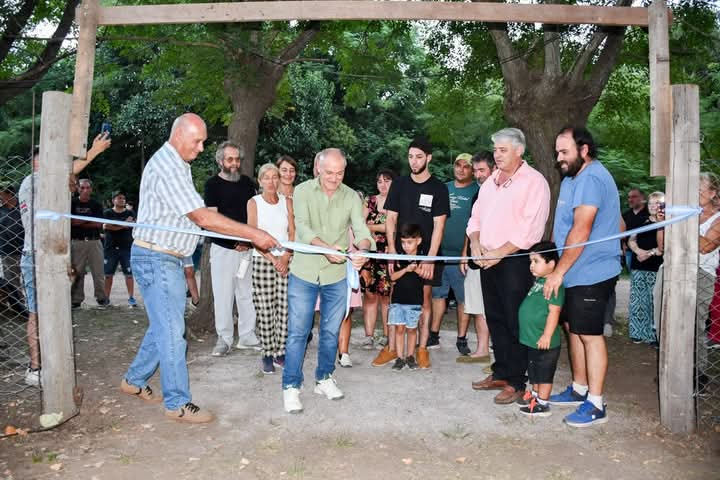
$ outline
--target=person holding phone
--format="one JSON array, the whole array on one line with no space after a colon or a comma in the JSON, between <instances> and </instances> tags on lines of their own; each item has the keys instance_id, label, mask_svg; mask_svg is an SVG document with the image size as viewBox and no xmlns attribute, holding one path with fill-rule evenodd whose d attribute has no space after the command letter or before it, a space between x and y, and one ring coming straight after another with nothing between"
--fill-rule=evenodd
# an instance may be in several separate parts
<instances>
[{"instance_id":1,"label":"person holding phone","mask_svg":"<svg viewBox=\"0 0 720 480\"><path fill-rule=\"evenodd\" d=\"M656 282L658 269L663 264L664 229L656 229L630 236L628 246L632 253L631 266L631 285L629 307L629 336L632 342L637 344L644 343L657 346L657 334L654 323L654 313L653 290ZM642 226L657 222L659 211L664 216L664 204L665 197L663 192L653 192L648 197L648 206L649 216Z\"/></svg>"}]
</instances>

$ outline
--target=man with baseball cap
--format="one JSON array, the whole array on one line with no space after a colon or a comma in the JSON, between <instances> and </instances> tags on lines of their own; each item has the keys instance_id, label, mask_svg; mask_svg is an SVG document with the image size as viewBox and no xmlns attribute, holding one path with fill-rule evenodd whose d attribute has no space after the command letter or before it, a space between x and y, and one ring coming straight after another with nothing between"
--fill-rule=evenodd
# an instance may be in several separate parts
<instances>
[{"instance_id":1,"label":"man with baseball cap","mask_svg":"<svg viewBox=\"0 0 720 480\"><path fill-rule=\"evenodd\" d=\"M106 298L109 298L115 273L119 263L123 274L128 293L128 304L131 308L138 305L134 297L134 285L130 262L130 255L132 243L132 227L107 224L103 224L105 236L104 241L104 273L105 277L104 290ZM105 210L103 215L106 219L129 222L135 222L134 213L126 208L126 195L124 191L119 190L112 193L112 208Z\"/></svg>"},{"instance_id":2,"label":"man with baseball cap","mask_svg":"<svg viewBox=\"0 0 720 480\"><path fill-rule=\"evenodd\" d=\"M454 161L454 180L446 183L449 194L450 214L446 221L441 246L444 255L453 256L460 256L463 250L465 234L472 207L472 200L479 190L478 184L474 181L472 166L472 155L468 153L460 153ZM439 332L450 289L453 290L457 303L457 319L458 327L468 324L464 310L464 276L460 267L460 262L445 263L441 278L441 285L432 287L432 317L427 348L439 348ZM456 346L461 355L468 355L470 351L465 333L461 337L459 329Z\"/></svg>"}]
</instances>

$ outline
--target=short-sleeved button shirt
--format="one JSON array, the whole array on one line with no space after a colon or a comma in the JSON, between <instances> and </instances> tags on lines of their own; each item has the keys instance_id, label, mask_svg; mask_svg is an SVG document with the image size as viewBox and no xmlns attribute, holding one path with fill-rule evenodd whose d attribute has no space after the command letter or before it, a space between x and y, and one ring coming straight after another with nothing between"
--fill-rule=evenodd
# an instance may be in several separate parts
<instances>
[{"instance_id":1,"label":"short-sleeved button shirt","mask_svg":"<svg viewBox=\"0 0 720 480\"><path fill-rule=\"evenodd\" d=\"M202 198L195 188L192 179L190 164L184 161L170 143L166 142L153 156L146 166L142 176L139 194L139 209L137 219L138 224L150 224L199 232L199 227L188 218L187 214L205 206ZM185 256L191 256L195 249L198 239L198 235L137 227L133 229L133 238L156 244L162 248L180 253Z\"/></svg>"}]
</instances>

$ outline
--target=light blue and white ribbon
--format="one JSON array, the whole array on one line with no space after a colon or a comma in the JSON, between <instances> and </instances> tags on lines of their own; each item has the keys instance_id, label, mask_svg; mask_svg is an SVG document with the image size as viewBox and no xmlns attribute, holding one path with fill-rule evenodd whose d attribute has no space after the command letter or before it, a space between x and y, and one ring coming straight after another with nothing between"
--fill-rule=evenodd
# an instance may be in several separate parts
<instances>
[{"instance_id":1,"label":"light blue and white ribbon","mask_svg":"<svg viewBox=\"0 0 720 480\"><path fill-rule=\"evenodd\" d=\"M340 252L336 250L292 241L284 241L279 243L284 247L272 249L271 253L276 256L282 255L284 249L307 254L317 254L342 256L351 258L355 256L388 261L398 260L413 261L437 261L454 262L480 260L492 260L500 258L464 256L434 256L395 254L364 252ZM36 220L50 220L55 221L65 218L137 228L146 228L164 231L246 242L251 243L249 239L222 234L205 230L194 230L177 228L159 225L145 224L63 213L49 210L38 210L35 215ZM637 228L599 239L558 247L559 250L582 247L603 242L617 240L641 233L666 227L666 226L682 222L694 216L699 215L701 211L700 207L684 206L668 206L665 214L673 217L660 222L650 223ZM351 292L359 288L359 275L350 262L346 262L346 268L348 289L346 309L346 317L349 312ZM507 257L528 255L526 253L511 254Z\"/></svg>"}]
</instances>

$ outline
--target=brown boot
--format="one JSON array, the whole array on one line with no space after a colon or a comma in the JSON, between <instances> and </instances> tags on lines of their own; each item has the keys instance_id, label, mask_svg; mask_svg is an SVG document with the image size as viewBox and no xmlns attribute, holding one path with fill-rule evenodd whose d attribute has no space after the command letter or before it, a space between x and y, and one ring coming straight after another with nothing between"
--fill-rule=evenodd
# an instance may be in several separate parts
<instances>
[{"instance_id":1,"label":"brown boot","mask_svg":"<svg viewBox=\"0 0 720 480\"><path fill-rule=\"evenodd\" d=\"M397 352L393 350L389 350L389 346L385 346L379 353L372 363L372 367L378 367L383 366L393 361L397 358Z\"/></svg>"},{"instance_id":2,"label":"brown boot","mask_svg":"<svg viewBox=\"0 0 720 480\"><path fill-rule=\"evenodd\" d=\"M162 403L162 396L153 392L153 391L148 384L143 388L139 387L129 384L124 377L120 386L120 390L124 393L135 396L140 399L149 403Z\"/></svg>"},{"instance_id":3,"label":"brown boot","mask_svg":"<svg viewBox=\"0 0 720 480\"><path fill-rule=\"evenodd\" d=\"M431 366L430 357L427 348L419 347L416 354L417 359L417 363L420 369L429 369Z\"/></svg>"},{"instance_id":4,"label":"brown boot","mask_svg":"<svg viewBox=\"0 0 720 480\"><path fill-rule=\"evenodd\" d=\"M176 410L165 410L165 415L175 421L189 423L207 423L214 420L214 415L210 412L201 410L198 406L188 401L188 403Z\"/></svg>"}]
</instances>

